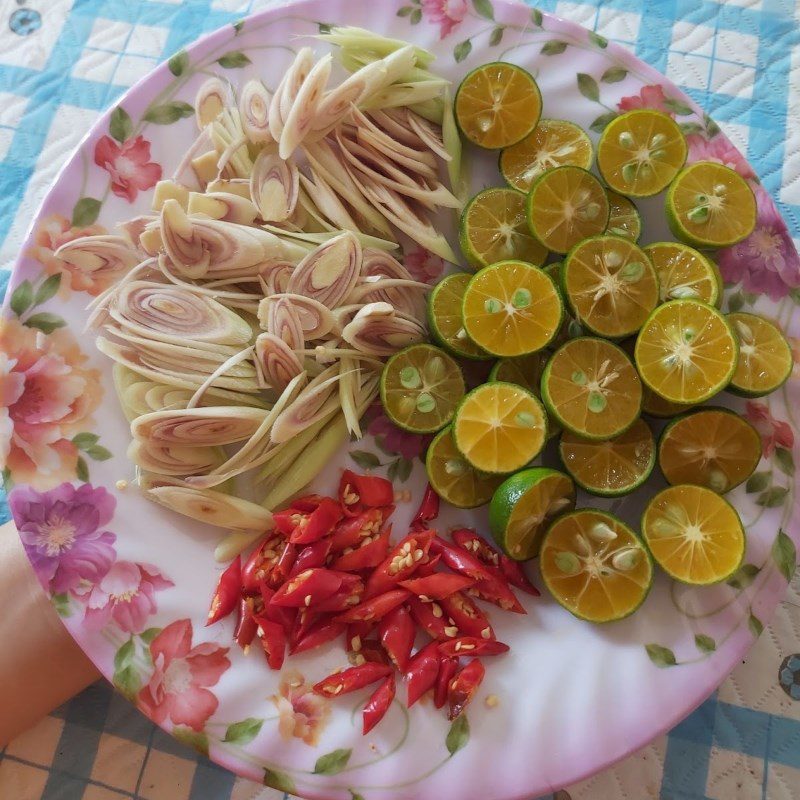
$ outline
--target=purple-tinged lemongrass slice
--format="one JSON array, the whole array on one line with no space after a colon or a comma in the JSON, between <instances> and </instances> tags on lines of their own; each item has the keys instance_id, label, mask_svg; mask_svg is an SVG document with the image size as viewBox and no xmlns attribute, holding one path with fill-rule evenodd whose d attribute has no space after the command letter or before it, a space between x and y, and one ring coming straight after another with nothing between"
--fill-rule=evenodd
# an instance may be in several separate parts
<instances>
[{"instance_id":1,"label":"purple-tinged lemongrass slice","mask_svg":"<svg viewBox=\"0 0 800 800\"><path fill-rule=\"evenodd\" d=\"M218 192L234 194L245 199L250 200L250 184L249 179L240 178L226 179L219 178L209 182L206 188L206 193L214 193Z\"/></svg>"},{"instance_id":2,"label":"purple-tinged lemongrass slice","mask_svg":"<svg viewBox=\"0 0 800 800\"><path fill-rule=\"evenodd\" d=\"M330 309L336 308L350 293L358 280L362 264L362 248L357 238L350 231L345 231L317 248L306 256L294 270L287 287L289 293L303 295L319 301Z\"/></svg>"},{"instance_id":3,"label":"purple-tinged lemongrass slice","mask_svg":"<svg viewBox=\"0 0 800 800\"><path fill-rule=\"evenodd\" d=\"M159 213L164 203L167 199L176 199L185 210L187 207L190 189L172 180L166 179L158 182L155 186L151 203L152 210Z\"/></svg>"},{"instance_id":4,"label":"purple-tinged lemongrass slice","mask_svg":"<svg viewBox=\"0 0 800 800\"><path fill-rule=\"evenodd\" d=\"M445 147L442 134L442 129L414 112L406 109L407 118L410 126L425 144L432 151L445 161L450 161L452 157Z\"/></svg>"},{"instance_id":5,"label":"purple-tinged lemongrass slice","mask_svg":"<svg viewBox=\"0 0 800 800\"><path fill-rule=\"evenodd\" d=\"M146 223L139 236L139 248L144 252L146 256L152 257L157 256L164 251L164 245L161 233L160 218L154 218L153 220Z\"/></svg>"},{"instance_id":6,"label":"purple-tinged lemongrass slice","mask_svg":"<svg viewBox=\"0 0 800 800\"><path fill-rule=\"evenodd\" d=\"M426 306L425 295L433 288L428 284L411 280L377 277L366 280L362 279L347 298L347 303L358 304L366 304L376 302L383 302L388 303L398 311L420 320L424 319Z\"/></svg>"},{"instance_id":7,"label":"purple-tinged lemongrass slice","mask_svg":"<svg viewBox=\"0 0 800 800\"><path fill-rule=\"evenodd\" d=\"M317 109L312 125L315 139L323 137L350 115L353 106L364 93L367 87L367 82L364 76L357 73L344 80L340 85L329 90L324 94Z\"/></svg>"},{"instance_id":8,"label":"purple-tinged lemongrass slice","mask_svg":"<svg viewBox=\"0 0 800 800\"><path fill-rule=\"evenodd\" d=\"M369 355L380 356L389 356L402 348L424 340L426 336L425 328L417 320L397 314L394 308L387 303L378 302L365 305L343 329L341 337L359 351Z\"/></svg>"},{"instance_id":9,"label":"purple-tinged lemongrass slice","mask_svg":"<svg viewBox=\"0 0 800 800\"><path fill-rule=\"evenodd\" d=\"M349 433L359 439L363 436L359 422L359 414L357 408L359 391L361 383L360 365L358 360L344 355L339 361L340 376L339 385L339 401Z\"/></svg>"},{"instance_id":10,"label":"purple-tinged lemongrass slice","mask_svg":"<svg viewBox=\"0 0 800 800\"><path fill-rule=\"evenodd\" d=\"M344 230L353 231L358 230L358 225L343 202L322 177L311 168L312 179L301 173L300 178L301 183L307 194L311 199L320 214L333 222L333 230Z\"/></svg>"},{"instance_id":11,"label":"purple-tinged lemongrass slice","mask_svg":"<svg viewBox=\"0 0 800 800\"><path fill-rule=\"evenodd\" d=\"M263 421L267 414L266 410L249 407L210 406L201 408L151 411L139 417L131 423L131 434L135 439L149 440L155 443L204 447L228 445L249 439Z\"/></svg>"},{"instance_id":12,"label":"purple-tinged lemongrass slice","mask_svg":"<svg viewBox=\"0 0 800 800\"><path fill-rule=\"evenodd\" d=\"M259 306L258 317L263 328L270 330L271 321L276 313L273 309L279 304L289 303L300 324L301 334L304 340L311 340L324 337L335 327L336 321L332 313L325 305L314 299L299 294L282 293L268 295L262 299ZM303 345L301 344L293 349L300 349Z\"/></svg>"},{"instance_id":13,"label":"purple-tinged lemongrass slice","mask_svg":"<svg viewBox=\"0 0 800 800\"><path fill-rule=\"evenodd\" d=\"M274 261L262 265L259 269L259 277L264 296L268 296L285 292L294 269L294 263L283 261Z\"/></svg>"},{"instance_id":14,"label":"purple-tinged lemongrass slice","mask_svg":"<svg viewBox=\"0 0 800 800\"><path fill-rule=\"evenodd\" d=\"M271 99L269 92L262 82L256 78L246 81L240 92L239 101L239 110L242 128L249 141L254 144L263 145L274 141L269 128L269 114Z\"/></svg>"},{"instance_id":15,"label":"purple-tinged lemongrass slice","mask_svg":"<svg viewBox=\"0 0 800 800\"><path fill-rule=\"evenodd\" d=\"M110 283L140 263L139 255L126 237L112 234L99 234L91 236L80 237L64 244L56 250L55 257L74 267L84 276L90 275L99 283Z\"/></svg>"},{"instance_id":16,"label":"purple-tinged lemongrass slice","mask_svg":"<svg viewBox=\"0 0 800 800\"><path fill-rule=\"evenodd\" d=\"M144 215L140 215L118 223L116 226L119 230L121 235L125 237L136 251L143 258L150 254L146 253L140 242L140 238L148 225L152 223L158 224L158 217L153 214L148 214Z\"/></svg>"},{"instance_id":17,"label":"purple-tinged lemongrass slice","mask_svg":"<svg viewBox=\"0 0 800 800\"><path fill-rule=\"evenodd\" d=\"M252 502L210 489L199 489L187 486L178 486L162 485L147 489L146 496L169 509L200 522L223 528L244 531L259 531L264 532L273 528L272 514L266 509Z\"/></svg>"},{"instance_id":18,"label":"purple-tinged lemongrass slice","mask_svg":"<svg viewBox=\"0 0 800 800\"><path fill-rule=\"evenodd\" d=\"M235 194L220 192L208 192L204 194L191 192L188 197L187 210L189 214L203 214L211 218L251 226L258 215L258 210L250 200Z\"/></svg>"},{"instance_id":19,"label":"purple-tinged lemongrass slice","mask_svg":"<svg viewBox=\"0 0 800 800\"><path fill-rule=\"evenodd\" d=\"M292 102L289 112L284 118L284 124L279 143L279 156L284 159L289 159L296 149L302 142L312 128L314 119L321 101L330 76L332 60L331 54L326 54L312 68L304 80Z\"/></svg>"},{"instance_id":20,"label":"purple-tinged lemongrass slice","mask_svg":"<svg viewBox=\"0 0 800 800\"><path fill-rule=\"evenodd\" d=\"M292 350L300 349L304 346L305 338L302 321L299 309L294 303L291 295L278 295L262 299L259 310L264 309L265 315L263 328L269 333L280 339Z\"/></svg>"},{"instance_id":21,"label":"purple-tinged lemongrass slice","mask_svg":"<svg viewBox=\"0 0 800 800\"><path fill-rule=\"evenodd\" d=\"M201 189L205 187L207 181L201 181L192 165L193 161L204 154L210 152L214 153L214 147L209 128L205 127L199 134L187 150L172 177L174 181L183 185L190 189Z\"/></svg>"},{"instance_id":22,"label":"purple-tinged lemongrass slice","mask_svg":"<svg viewBox=\"0 0 800 800\"><path fill-rule=\"evenodd\" d=\"M154 279L159 277L155 269L156 258L148 258L125 274L117 283L112 285L95 297L87 304L86 308L89 313L85 320L84 331L96 329L110 320L108 309L117 294L123 286L135 280L152 276Z\"/></svg>"},{"instance_id":23,"label":"purple-tinged lemongrass slice","mask_svg":"<svg viewBox=\"0 0 800 800\"><path fill-rule=\"evenodd\" d=\"M294 162L284 160L275 153L263 149L256 159L250 179L250 190L252 202L257 208L262 219L267 222L287 220L293 213L297 203L299 188L299 172Z\"/></svg>"},{"instance_id":24,"label":"purple-tinged lemongrass slice","mask_svg":"<svg viewBox=\"0 0 800 800\"><path fill-rule=\"evenodd\" d=\"M402 166L414 170L424 177L437 180L437 166L435 156L427 149L416 149L400 144L393 139L380 128L367 116L361 112L356 110L352 116L356 125L356 136L359 141L374 148L390 159Z\"/></svg>"},{"instance_id":25,"label":"purple-tinged lemongrass slice","mask_svg":"<svg viewBox=\"0 0 800 800\"><path fill-rule=\"evenodd\" d=\"M408 114L406 108L394 108L384 110L372 109L366 115L382 130L394 140L414 150L420 150L424 147L424 143L408 122Z\"/></svg>"},{"instance_id":26,"label":"purple-tinged lemongrass slice","mask_svg":"<svg viewBox=\"0 0 800 800\"><path fill-rule=\"evenodd\" d=\"M309 47L303 47L298 52L294 60L287 70L286 79L280 97L280 110L282 121L285 126L295 101L302 87L315 65L313 50ZM275 141L281 141L277 136Z\"/></svg>"},{"instance_id":27,"label":"purple-tinged lemongrass slice","mask_svg":"<svg viewBox=\"0 0 800 800\"><path fill-rule=\"evenodd\" d=\"M256 364L265 382L266 386L278 391L282 391L288 386L292 379L300 375L304 372L302 363L290 346L282 339L272 333L262 333L256 339L255 349L256 355Z\"/></svg>"},{"instance_id":28,"label":"purple-tinged lemongrass slice","mask_svg":"<svg viewBox=\"0 0 800 800\"><path fill-rule=\"evenodd\" d=\"M232 93L230 84L217 77L211 77L200 86L195 97L195 116L198 129L202 131L209 124L215 120L232 100Z\"/></svg>"},{"instance_id":29,"label":"purple-tinged lemongrass slice","mask_svg":"<svg viewBox=\"0 0 800 800\"><path fill-rule=\"evenodd\" d=\"M133 439L127 450L127 457L141 469L157 474L178 477L206 473L224 461L225 457L224 452L221 448L203 447L184 445L165 444L146 439Z\"/></svg>"},{"instance_id":30,"label":"purple-tinged lemongrass slice","mask_svg":"<svg viewBox=\"0 0 800 800\"><path fill-rule=\"evenodd\" d=\"M247 145L247 139L242 128L238 108L225 108L217 118L208 127L213 143L218 155L217 169L223 176L233 178L249 178L253 165Z\"/></svg>"}]
</instances>

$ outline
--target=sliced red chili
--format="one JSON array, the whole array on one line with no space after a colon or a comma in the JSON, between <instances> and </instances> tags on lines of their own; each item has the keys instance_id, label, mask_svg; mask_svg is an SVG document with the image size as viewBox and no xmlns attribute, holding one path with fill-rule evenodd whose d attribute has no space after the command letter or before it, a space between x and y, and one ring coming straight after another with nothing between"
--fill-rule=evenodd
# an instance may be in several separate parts
<instances>
[{"instance_id":1,"label":"sliced red chili","mask_svg":"<svg viewBox=\"0 0 800 800\"><path fill-rule=\"evenodd\" d=\"M392 668L385 665L372 663L367 663L362 665L349 668L330 675L313 686L313 692L326 697L333 697L355 691L365 687L391 674Z\"/></svg>"},{"instance_id":2,"label":"sliced red chili","mask_svg":"<svg viewBox=\"0 0 800 800\"><path fill-rule=\"evenodd\" d=\"M289 537L289 541L294 544L308 544L316 541L329 534L342 517L342 513L339 504L330 498L323 497L315 510L302 518Z\"/></svg>"},{"instance_id":3,"label":"sliced red chili","mask_svg":"<svg viewBox=\"0 0 800 800\"><path fill-rule=\"evenodd\" d=\"M439 671L440 659L437 642L431 642L418 651L410 660L404 673L404 678L407 685L407 704L409 708L424 694L435 686Z\"/></svg>"},{"instance_id":4,"label":"sliced red chili","mask_svg":"<svg viewBox=\"0 0 800 800\"><path fill-rule=\"evenodd\" d=\"M270 668L277 670L281 668L284 661L287 638L285 630L281 624L268 618L263 614L253 616L257 626L257 633L268 662Z\"/></svg>"},{"instance_id":5,"label":"sliced red chili","mask_svg":"<svg viewBox=\"0 0 800 800\"><path fill-rule=\"evenodd\" d=\"M434 704L437 709L443 707L447 701L449 690L449 686L458 669L458 658L452 657L440 657L439 669L434 689Z\"/></svg>"},{"instance_id":6,"label":"sliced red chili","mask_svg":"<svg viewBox=\"0 0 800 800\"><path fill-rule=\"evenodd\" d=\"M244 597L240 599L237 624L234 634L234 640L242 649L247 650L255 637L257 630L257 625L253 616L254 598L250 597Z\"/></svg>"},{"instance_id":7,"label":"sliced red chili","mask_svg":"<svg viewBox=\"0 0 800 800\"><path fill-rule=\"evenodd\" d=\"M328 554L330 553L332 542L330 538L326 537L315 542L305 547L298 553L288 577L291 578L301 573L306 569L320 567L325 565Z\"/></svg>"},{"instance_id":8,"label":"sliced red chili","mask_svg":"<svg viewBox=\"0 0 800 800\"><path fill-rule=\"evenodd\" d=\"M485 668L479 659L475 658L468 663L450 682L448 693L449 708L448 719L453 720L459 716L472 699L481 683L485 674Z\"/></svg>"},{"instance_id":9,"label":"sliced red chili","mask_svg":"<svg viewBox=\"0 0 800 800\"><path fill-rule=\"evenodd\" d=\"M429 527L428 523L439 516L440 499L429 483L425 490L422 501L411 523L411 529L425 529Z\"/></svg>"},{"instance_id":10,"label":"sliced red chili","mask_svg":"<svg viewBox=\"0 0 800 800\"><path fill-rule=\"evenodd\" d=\"M344 470L339 485L339 499L342 509L346 515L350 516L366 508L372 508L391 505L394 501L394 491L392 483L385 478L373 476L358 475L349 470Z\"/></svg>"},{"instance_id":11,"label":"sliced red chili","mask_svg":"<svg viewBox=\"0 0 800 800\"><path fill-rule=\"evenodd\" d=\"M340 588L331 596L314 606L316 611L329 613L339 613L358 605L364 593L364 582L359 576L346 573L337 572L342 581Z\"/></svg>"},{"instance_id":12,"label":"sliced red chili","mask_svg":"<svg viewBox=\"0 0 800 800\"><path fill-rule=\"evenodd\" d=\"M440 554L433 555L429 553L426 557L421 560L417 569L415 575L419 577L426 577L435 573L437 567L441 559Z\"/></svg>"},{"instance_id":13,"label":"sliced red chili","mask_svg":"<svg viewBox=\"0 0 800 800\"><path fill-rule=\"evenodd\" d=\"M289 650L290 654L295 654L309 650L332 641L339 637L345 630L346 626L336 622L325 616L316 620L303 631L301 635L295 637Z\"/></svg>"},{"instance_id":14,"label":"sliced red chili","mask_svg":"<svg viewBox=\"0 0 800 800\"><path fill-rule=\"evenodd\" d=\"M347 548L332 562L331 566L336 569L346 571L358 571L377 567L386 557L390 547L391 525L382 532L362 539L360 544L353 549Z\"/></svg>"},{"instance_id":15,"label":"sliced red chili","mask_svg":"<svg viewBox=\"0 0 800 800\"><path fill-rule=\"evenodd\" d=\"M400 586L407 589L424 600L440 600L454 593L465 589L474 584L474 580L466 576L447 573L436 573L428 576L414 578L400 582Z\"/></svg>"},{"instance_id":16,"label":"sliced red chili","mask_svg":"<svg viewBox=\"0 0 800 800\"><path fill-rule=\"evenodd\" d=\"M502 642L469 636L465 636L439 644L439 651L443 656L452 657L485 656L497 655L510 651L509 646Z\"/></svg>"},{"instance_id":17,"label":"sliced red chili","mask_svg":"<svg viewBox=\"0 0 800 800\"><path fill-rule=\"evenodd\" d=\"M284 536L289 537L303 520L307 518L308 514L292 506L284 510L273 513L273 519L275 530Z\"/></svg>"},{"instance_id":18,"label":"sliced red chili","mask_svg":"<svg viewBox=\"0 0 800 800\"><path fill-rule=\"evenodd\" d=\"M427 554L434 536L434 531L413 531L396 545L368 579L366 589L366 596L371 597L381 594L395 587L400 581L405 580L412 576L416 570L420 562Z\"/></svg>"},{"instance_id":19,"label":"sliced red chili","mask_svg":"<svg viewBox=\"0 0 800 800\"><path fill-rule=\"evenodd\" d=\"M459 630L462 635L471 636L487 640L494 639L495 635L488 618L478 606L467 596L461 592L457 592L439 601L445 614Z\"/></svg>"},{"instance_id":20,"label":"sliced red chili","mask_svg":"<svg viewBox=\"0 0 800 800\"><path fill-rule=\"evenodd\" d=\"M378 633L381 644L398 671L404 672L411 654L416 634L416 627L410 613L405 606L399 606L381 619L378 629Z\"/></svg>"},{"instance_id":21,"label":"sliced red chili","mask_svg":"<svg viewBox=\"0 0 800 800\"><path fill-rule=\"evenodd\" d=\"M378 641L371 639L367 639L362 643L360 652L353 654L354 663L362 663L367 662L383 664L392 667L392 662L385 650Z\"/></svg>"},{"instance_id":22,"label":"sliced red chili","mask_svg":"<svg viewBox=\"0 0 800 800\"><path fill-rule=\"evenodd\" d=\"M537 587L533 584L523 570L520 563L503 554L500 557L500 567L501 571L508 583L532 596L536 597L540 597L540 592Z\"/></svg>"},{"instance_id":23,"label":"sliced red chili","mask_svg":"<svg viewBox=\"0 0 800 800\"><path fill-rule=\"evenodd\" d=\"M297 498L291 502L292 507L303 513L310 513L316 509L324 498L318 494L310 494Z\"/></svg>"},{"instance_id":24,"label":"sliced red chili","mask_svg":"<svg viewBox=\"0 0 800 800\"><path fill-rule=\"evenodd\" d=\"M392 610L403 603L410 597L410 593L403 589L395 589L367 599L336 617L337 621L346 623L378 621Z\"/></svg>"},{"instance_id":25,"label":"sliced red chili","mask_svg":"<svg viewBox=\"0 0 800 800\"><path fill-rule=\"evenodd\" d=\"M241 556L237 556L235 560L221 573L210 606L206 626L213 624L233 612L239 603L241 588Z\"/></svg>"},{"instance_id":26,"label":"sliced red chili","mask_svg":"<svg viewBox=\"0 0 800 800\"><path fill-rule=\"evenodd\" d=\"M421 629L434 639L442 641L458 636L459 632L456 626L449 624L441 606L437 602L425 603L413 596L408 599L407 604L413 619L417 625Z\"/></svg>"},{"instance_id":27,"label":"sliced red chili","mask_svg":"<svg viewBox=\"0 0 800 800\"><path fill-rule=\"evenodd\" d=\"M371 622L355 622L347 625L346 636L346 649L356 653L360 651L364 642L369 635L375 628L375 623Z\"/></svg>"},{"instance_id":28,"label":"sliced red chili","mask_svg":"<svg viewBox=\"0 0 800 800\"><path fill-rule=\"evenodd\" d=\"M394 511L394 506L384 508L368 509L355 516L343 519L335 527L332 536L332 552L339 553L348 548L354 548L368 537L373 537L378 534L386 521Z\"/></svg>"},{"instance_id":29,"label":"sliced red chili","mask_svg":"<svg viewBox=\"0 0 800 800\"><path fill-rule=\"evenodd\" d=\"M281 624L288 636L294 629L297 616L297 609L289 607L285 607L271 604L270 602L276 591L271 589L263 581L260 585L260 604L257 598L254 610L255 615L262 615L271 621Z\"/></svg>"},{"instance_id":30,"label":"sliced red chili","mask_svg":"<svg viewBox=\"0 0 800 800\"><path fill-rule=\"evenodd\" d=\"M284 551L286 543L282 536L270 534L254 549L242 568L241 575L241 586L243 591L248 594L254 594L258 592L259 582L268 579Z\"/></svg>"},{"instance_id":31,"label":"sliced red chili","mask_svg":"<svg viewBox=\"0 0 800 800\"><path fill-rule=\"evenodd\" d=\"M364 736L375 727L385 715L394 699L396 691L395 677L392 673L382 682L369 699L362 712L363 727L362 732Z\"/></svg>"},{"instance_id":32,"label":"sliced red chili","mask_svg":"<svg viewBox=\"0 0 800 800\"><path fill-rule=\"evenodd\" d=\"M281 586L271 598L270 603L275 605L299 608L312 606L332 596L340 587L343 579L337 574L323 568L307 569Z\"/></svg>"}]
</instances>

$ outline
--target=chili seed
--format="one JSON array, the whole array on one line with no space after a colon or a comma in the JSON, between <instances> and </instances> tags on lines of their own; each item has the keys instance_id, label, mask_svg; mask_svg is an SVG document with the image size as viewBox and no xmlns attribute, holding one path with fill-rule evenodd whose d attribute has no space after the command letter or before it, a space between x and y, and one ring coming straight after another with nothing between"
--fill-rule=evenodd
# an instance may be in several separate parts
<instances>
[{"instance_id":1,"label":"chili seed","mask_svg":"<svg viewBox=\"0 0 800 800\"><path fill-rule=\"evenodd\" d=\"M456 637L458 634L458 628L455 626L448 626L444 628L444 632L447 636L452 637Z\"/></svg>"},{"instance_id":2,"label":"chili seed","mask_svg":"<svg viewBox=\"0 0 800 800\"><path fill-rule=\"evenodd\" d=\"M441 607L437 603L433 603L431 609L434 617L439 618L443 617L443 612Z\"/></svg>"}]
</instances>

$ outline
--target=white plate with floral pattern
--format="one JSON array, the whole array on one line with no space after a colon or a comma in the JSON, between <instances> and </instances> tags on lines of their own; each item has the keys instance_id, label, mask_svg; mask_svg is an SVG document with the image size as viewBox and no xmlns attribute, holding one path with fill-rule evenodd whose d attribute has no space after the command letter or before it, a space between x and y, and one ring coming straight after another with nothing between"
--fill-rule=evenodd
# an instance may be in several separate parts
<instances>
[{"instance_id":1,"label":"white plate with floral pattern","mask_svg":"<svg viewBox=\"0 0 800 800\"><path fill-rule=\"evenodd\" d=\"M752 308L780 322L798 353L800 262L778 211L748 164L708 116L667 80L623 49L575 25L504 0L310 0L262 13L209 35L145 76L89 133L49 192L16 265L2 332L2 443L12 511L35 572L75 639L105 675L151 719L227 768L290 793L341 800L462 800L530 798L576 781L616 761L672 726L705 699L749 649L781 599L794 567L798 525L793 448L800 394L795 376L775 395L756 401L724 400L754 423L763 438L763 459L752 479L730 494L749 532L745 564L732 581L709 589L682 588L661 576L641 609L632 618L600 628L578 621L546 597L526 600L528 615L492 614L499 635L513 650L493 663L466 716L452 726L428 701L407 709L397 701L380 727L362 738L357 713L365 696L334 703L311 694L309 686L345 662L339 645L290 659L281 672L271 672L255 650L247 657L231 644L231 621L204 629L208 600L220 568L213 560L215 532L150 504L132 487L117 489L117 480L133 477L125 454L130 432L112 392L110 366L83 331L86 303L117 277L112 271L84 272L53 255L64 241L107 228L149 208L151 188L177 165L195 132L186 104L209 72L219 72L237 83L257 74L273 87L296 50L325 24L351 24L419 44L437 54L436 69L457 83L469 69L490 60L514 60L538 76L546 117L568 118L597 134L609 120L627 108L655 107L675 117L688 136L690 161L712 159L731 165L751 183L758 201L758 227L746 241L717 254L729 309ZM368 436L327 467L316 488L330 493L343 466L373 468L390 476L401 494L395 530L408 522L424 486L423 438L400 432L377 410L370 413ZM668 237L660 196L643 202L644 243ZM405 253L405 264L422 280L435 281L444 267L440 260L416 248ZM492 159L471 153L474 188L500 182ZM600 503L636 524L645 489L632 500ZM440 518L443 528L458 522L486 530L483 512L450 512Z\"/></svg>"}]
</instances>

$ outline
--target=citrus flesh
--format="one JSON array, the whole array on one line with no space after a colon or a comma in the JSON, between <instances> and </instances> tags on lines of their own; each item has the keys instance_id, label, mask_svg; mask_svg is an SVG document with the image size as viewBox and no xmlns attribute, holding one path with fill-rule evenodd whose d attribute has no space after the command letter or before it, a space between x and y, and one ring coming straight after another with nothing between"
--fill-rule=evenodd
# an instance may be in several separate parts
<instances>
[{"instance_id":1,"label":"citrus flesh","mask_svg":"<svg viewBox=\"0 0 800 800\"><path fill-rule=\"evenodd\" d=\"M468 273L454 273L442 279L434 288L428 296L428 321L430 330L437 343L455 355L470 359L486 359L491 357L471 340L464 329L461 311L463 296L472 275Z\"/></svg>"},{"instance_id":2,"label":"citrus flesh","mask_svg":"<svg viewBox=\"0 0 800 800\"><path fill-rule=\"evenodd\" d=\"M726 315L739 342L739 360L729 387L731 391L753 397L766 395L776 390L787 380L793 369L793 361L791 349L781 330L773 322L754 314L737 312Z\"/></svg>"},{"instance_id":3,"label":"citrus flesh","mask_svg":"<svg viewBox=\"0 0 800 800\"><path fill-rule=\"evenodd\" d=\"M722 278L716 265L706 256L689 246L676 242L658 242L645 247L644 251L650 259L658 276L661 302L677 299L696 299L718 307L722 296Z\"/></svg>"}]
</instances>

